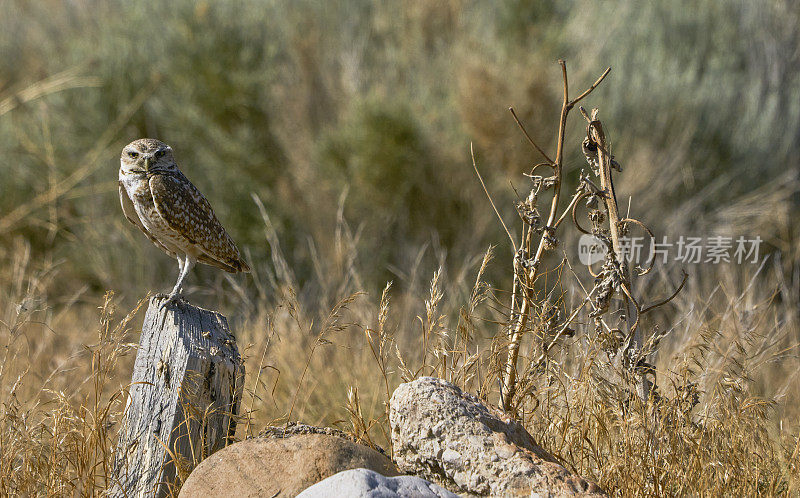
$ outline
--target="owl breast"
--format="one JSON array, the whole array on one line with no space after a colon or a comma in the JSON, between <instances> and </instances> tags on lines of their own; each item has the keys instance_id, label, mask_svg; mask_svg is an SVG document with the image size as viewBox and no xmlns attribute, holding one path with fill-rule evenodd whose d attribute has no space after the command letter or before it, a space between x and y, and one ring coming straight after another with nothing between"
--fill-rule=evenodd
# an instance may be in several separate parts
<instances>
[{"instance_id":1,"label":"owl breast","mask_svg":"<svg viewBox=\"0 0 800 498\"><path fill-rule=\"evenodd\" d=\"M172 229L158 211L155 205L150 187L148 181L142 181L132 186L128 193L133 203L138 216L147 231L168 249L176 253L199 254L199 250L189 241L179 233Z\"/></svg>"}]
</instances>

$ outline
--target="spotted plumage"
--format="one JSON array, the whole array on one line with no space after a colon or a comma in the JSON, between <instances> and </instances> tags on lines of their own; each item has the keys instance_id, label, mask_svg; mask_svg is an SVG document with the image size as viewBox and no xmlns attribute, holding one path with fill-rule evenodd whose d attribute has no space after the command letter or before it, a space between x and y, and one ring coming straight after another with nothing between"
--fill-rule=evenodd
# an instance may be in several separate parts
<instances>
[{"instance_id":1,"label":"spotted plumage","mask_svg":"<svg viewBox=\"0 0 800 498\"><path fill-rule=\"evenodd\" d=\"M176 284L169 296L172 302L178 297L183 280L197 261L234 273L250 271L234 242L216 217L209 202L178 168L174 160L171 148L162 142L152 139L139 139L123 148L119 173L119 190L121 205L126 218L140 229L157 247L178 260L180 273Z\"/></svg>"}]
</instances>

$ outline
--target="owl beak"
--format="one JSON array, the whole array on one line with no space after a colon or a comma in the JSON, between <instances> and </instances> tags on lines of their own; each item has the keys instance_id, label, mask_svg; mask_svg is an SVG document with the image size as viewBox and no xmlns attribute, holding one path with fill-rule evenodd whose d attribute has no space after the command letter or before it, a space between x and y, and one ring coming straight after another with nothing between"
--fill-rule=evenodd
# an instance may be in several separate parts
<instances>
[{"instance_id":1,"label":"owl beak","mask_svg":"<svg viewBox=\"0 0 800 498\"><path fill-rule=\"evenodd\" d=\"M147 156L143 158L145 172L149 172L151 160L153 159L149 156Z\"/></svg>"}]
</instances>

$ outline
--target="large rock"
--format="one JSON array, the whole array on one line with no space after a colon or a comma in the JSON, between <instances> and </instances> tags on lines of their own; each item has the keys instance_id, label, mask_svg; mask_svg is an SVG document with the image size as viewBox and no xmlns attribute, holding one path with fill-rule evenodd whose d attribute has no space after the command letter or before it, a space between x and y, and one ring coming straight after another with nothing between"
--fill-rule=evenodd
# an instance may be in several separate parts
<instances>
[{"instance_id":1,"label":"large rock","mask_svg":"<svg viewBox=\"0 0 800 498\"><path fill-rule=\"evenodd\" d=\"M181 489L180 498L231 496L238 498L253 497L293 497L310 486L328 477L348 469L367 468L386 476L398 476L397 469L389 458L377 451L335 435L307 433L280 437L262 437L249 439L224 448L203 461L195 468Z\"/></svg>"},{"instance_id":2,"label":"large rock","mask_svg":"<svg viewBox=\"0 0 800 498\"><path fill-rule=\"evenodd\" d=\"M376 498L459 498L456 494L418 477L410 476L387 477L367 469L355 469L341 472L325 479L308 488L297 496L297 498L361 497Z\"/></svg>"},{"instance_id":3,"label":"large rock","mask_svg":"<svg viewBox=\"0 0 800 498\"><path fill-rule=\"evenodd\" d=\"M598 486L572 473L557 463L556 459L538 446L530 435L520 424L481 404L478 399L442 379L423 377L412 382L400 385L393 394L390 404L390 422L395 461L401 470L424 477L455 491L483 496L583 496L604 494Z\"/></svg>"}]
</instances>

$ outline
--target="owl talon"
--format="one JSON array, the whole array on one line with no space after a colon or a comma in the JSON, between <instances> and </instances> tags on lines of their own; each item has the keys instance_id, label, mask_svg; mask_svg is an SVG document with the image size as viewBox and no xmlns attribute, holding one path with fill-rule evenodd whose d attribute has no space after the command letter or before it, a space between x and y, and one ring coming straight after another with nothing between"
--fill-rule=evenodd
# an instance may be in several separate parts
<instances>
[{"instance_id":1,"label":"owl talon","mask_svg":"<svg viewBox=\"0 0 800 498\"><path fill-rule=\"evenodd\" d=\"M168 295L160 294L155 297L163 297L167 299L160 306L160 310L166 308L173 304L181 308L186 302L185 298L180 294L172 294Z\"/></svg>"}]
</instances>

